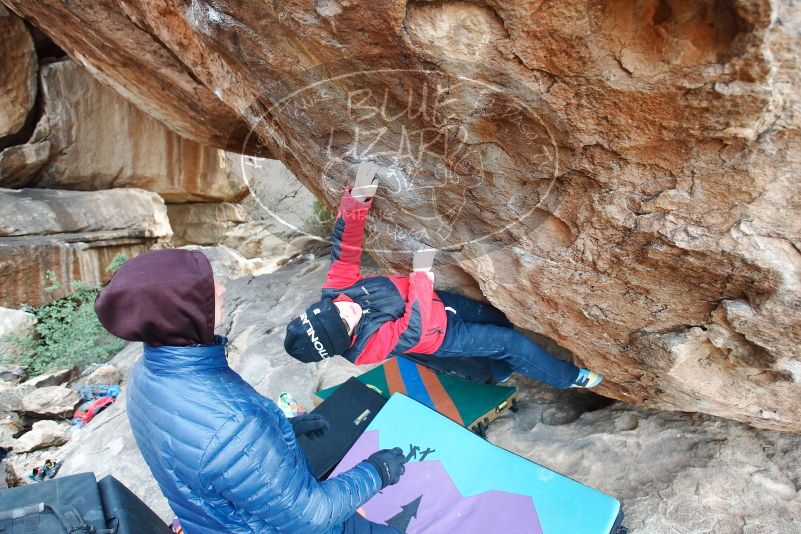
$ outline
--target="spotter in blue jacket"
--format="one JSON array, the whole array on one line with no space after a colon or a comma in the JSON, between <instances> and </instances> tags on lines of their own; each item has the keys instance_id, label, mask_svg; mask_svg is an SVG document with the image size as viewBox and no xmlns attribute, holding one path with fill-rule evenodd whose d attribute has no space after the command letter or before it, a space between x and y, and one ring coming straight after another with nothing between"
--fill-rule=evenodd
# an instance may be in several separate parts
<instances>
[{"instance_id":1,"label":"spotter in blue jacket","mask_svg":"<svg viewBox=\"0 0 801 534\"><path fill-rule=\"evenodd\" d=\"M147 465L187 534L258 533L397 533L392 528L367 522L354 512L382 488L382 478L372 463L364 462L330 480L318 481L311 472L309 462L297 444L291 423L273 402L256 391L227 365L225 338L214 336L213 329L222 312L213 303L221 301L222 291L213 279L211 265L201 252L174 249L145 253L124 264L96 300L95 308L102 324L112 333L125 339L145 342L144 357L135 365L127 387L127 410L134 437Z\"/></svg>"}]
</instances>

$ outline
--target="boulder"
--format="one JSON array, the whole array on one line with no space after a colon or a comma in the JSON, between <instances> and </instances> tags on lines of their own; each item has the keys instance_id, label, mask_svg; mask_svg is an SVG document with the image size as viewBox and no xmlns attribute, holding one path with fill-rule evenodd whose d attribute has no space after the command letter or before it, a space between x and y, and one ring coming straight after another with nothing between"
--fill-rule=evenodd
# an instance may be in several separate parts
<instances>
[{"instance_id":1,"label":"boulder","mask_svg":"<svg viewBox=\"0 0 801 534\"><path fill-rule=\"evenodd\" d=\"M259 258L273 258L284 254L288 243L283 239L269 230L273 225L262 222L247 222L234 227L225 234L221 244L235 250L248 259Z\"/></svg>"},{"instance_id":2,"label":"boulder","mask_svg":"<svg viewBox=\"0 0 801 534\"><path fill-rule=\"evenodd\" d=\"M534 4L521 0L474 2L390 2L378 5L333 1L298 3L174 2L154 8L150 1L40 1L4 0L117 90L163 121L203 133L230 131L230 114L236 113L316 196L334 209L359 160L372 160L384 166L365 245L386 271L408 272L409 251L424 245L440 249L438 280L464 279L523 328L545 335L571 351L580 363L605 374L602 394L658 409L705 412L776 429L801 431L801 286L800 237L801 67L799 63L801 12L792 0L670 2L568 1ZM202 89L198 97L164 99L188 87Z\"/></svg>"},{"instance_id":3,"label":"boulder","mask_svg":"<svg viewBox=\"0 0 801 534\"><path fill-rule=\"evenodd\" d=\"M247 212L241 205L229 203L185 203L181 204L168 204L167 207L170 224L173 230L173 242L174 246L195 245L205 246L221 244L226 239L226 235L234 228L247 220Z\"/></svg>"},{"instance_id":4,"label":"boulder","mask_svg":"<svg viewBox=\"0 0 801 534\"><path fill-rule=\"evenodd\" d=\"M283 239L290 239L298 235L314 234L319 226L315 209L321 206L315 197L281 161L243 156L241 160L242 175L247 183L251 195L244 200L249 212L248 220L263 226L264 230ZM322 238L329 239L328 232Z\"/></svg>"},{"instance_id":5,"label":"boulder","mask_svg":"<svg viewBox=\"0 0 801 534\"><path fill-rule=\"evenodd\" d=\"M13 445L13 449L15 453L20 453L31 452L46 448L54 447L62 445L70 439L69 425L48 420L34 422L30 431L20 436Z\"/></svg>"},{"instance_id":6,"label":"boulder","mask_svg":"<svg viewBox=\"0 0 801 534\"><path fill-rule=\"evenodd\" d=\"M22 391L17 388L13 383L0 382L0 415L12 412L17 412L22 411Z\"/></svg>"},{"instance_id":7,"label":"boulder","mask_svg":"<svg viewBox=\"0 0 801 534\"><path fill-rule=\"evenodd\" d=\"M108 281L113 273L105 269L119 253L131 257L155 247L161 246L172 235L163 201L156 194L134 189L117 189L93 192L80 192L37 189L8 190L0 188L0 276L5 281L0 288L0 305L15 307L24 304L38 306L69 294L72 281L79 280L91 285L100 285ZM47 276L51 270L61 286L52 291L43 291L52 284Z\"/></svg>"},{"instance_id":8,"label":"boulder","mask_svg":"<svg viewBox=\"0 0 801 534\"><path fill-rule=\"evenodd\" d=\"M69 368L59 369L40 375L25 382L20 385L22 387L35 388L39 388L51 386L59 386L65 384L78 375L78 369L75 367Z\"/></svg>"},{"instance_id":9,"label":"boulder","mask_svg":"<svg viewBox=\"0 0 801 534\"><path fill-rule=\"evenodd\" d=\"M51 148L50 142L46 140L11 146L0 152L0 186L10 188L18 188L23 187L32 182L34 177L49 159Z\"/></svg>"},{"instance_id":10,"label":"boulder","mask_svg":"<svg viewBox=\"0 0 801 534\"><path fill-rule=\"evenodd\" d=\"M106 364L98 367L86 376L82 376L80 380L80 384L93 385L117 385L123 380L120 371L114 365Z\"/></svg>"},{"instance_id":11,"label":"boulder","mask_svg":"<svg viewBox=\"0 0 801 534\"><path fill-rule=\"evenodd\" d=\"M240 204L222 203L192 203L168 204L168 213L174 233L173 243L177 246L190 244L207 246L221 244L237 251L246 258L269 258L284 254L287 241L298 236L316 236L323 234L326 241L330 232L330 221L318 221L320 206L314 197L280 161L240 155L235 163L250 193Z\"/></svg>"},{"instance_id":12,"label":"boulder","mask_svg":"<svg viewBox=\"0 0 801 534\"><path fill-rule=\"evenodd\" d=\"M31 313L20 310L0 307L0 355L6 358L13 357L19 354L20 348L13 338L27 338L33 334L36 321L36 317ZM10 381L14 382L18 381L27 374L24 368L17 365L2 365L0 369L0 380L5 382Z\"/></svg>"},{"instance_id":13,"label":"boulder","mask_svg":"<svg viewBox=\"0 0 801 534\"><path fill-rule=\"evenodd\" d=\"M9 462L2 462L0 465L0 489L15 487L21 484L22 482Z\"/></svg>"},{"instance_id":14,"label":"boulder","mask_svg":"<svg viewBox=\"0 0 801 534\"><path fill-rule=\"evenodd\" d=\"M0 6L0 63L0 69L3 73L0 83L0 140L21 130L36 100L37 88L36 76L38 68L37 58L33 40L22 19L7 10L4 6Z\"/></svg>"},{"instance_id":15,"label":"boulder","mask_svg":"<svg viewBox=\"0 0 801 534\"><path fill-rule=\"evenodd\" d=\"M0 412L0 447L7 448L13 445L14 439L23 433L24 433L25 429L22 418L16 413L12 412Z\"/></svg>"},{"instance_id":16,"label":"boulder","mask_svg":"<svg viewBox=\"0 0 801 534\"><path fill-rule=\"evenodd\" d=\"M17 364L0 364L0 382L13 383L11 384L18 383L27 379L28 375L27 369L25 366ZM4 349L2 350L6 351L9 349Z\"/></svg>"},{"instance_id":17,"label":"boulder","mask_svg":"<svg viewBox=\"0 0 801 534\"><path fill-rule=\"evenodd\" d=\"M126 382L134 365L139 359L143 352L143 344L139 342L131 342L110 360L109 364L114 366L120 371L122 378L122 382Z\"/></svg>"},{"instance_id":18,"label":"boulder","mask_svg":"<svg viewBox=\"0 0 801 534\"><path fill-rule=\"evenodd\" d=\"M46 189L24 189L18 190L0 189L0 237L11 237L88 232L128 231L131 237L163 237L171 234L165 206L158 195L137 189L114 189L105 191L83 192Z\"/></svg>"},{"instance_id":19,"label":"boulder","mask_svg":"<svg viewBox=\"0 0 801 534\"><path fill-rule=\"evenodd\" d=\"M222 150L202 145L178 135L140 110L92 77L86 70L73 61L66 60L43 65L41 75L44 107L36 138L47 141L49 157L44 165L39 165L32 146L24 157L18 156L13 160L28 159L39 168L24 185L31 187L88 190L96 190L123 187L135 187L158 193L167 201L182 202L193 200L229 200L243 197L247 190L235 158ZM23 181L17 174L16 183Z\"/></svg>"},{"instance_id":20,"label":"boulder","mask_svg":"<svg viewBox=\"0 0 801 534\"><path fill-rule=\"evenodd\" d=\"M27 415L36 418L62 418L71 419L75 409L81 402L81 397L79 393L63 386L47 386L29 390L21 390L21 407L17 410Z\"/></svg>"},{"instance_id":21,"label":"boulder","mask_svg":"<svg viewBox=\"0 0 801 534\"><path fill-rule=\"evenodd\" d=\"M174 233L173 242L175 246L195 245L206 246L222 245L239 253L247 259L270 258L284 254L286 247L286 241L268 229L276 227L272 223L262 220L247 222L255 213L241 204L222 203L185 203L185 204L167 204L170 223Z\"/></svg>"},{"instance_id":22,"label":"boulder","mask_svg":"<svg viewBox=\"0 0 801 534\"><path fill-rule=\"evenodd\" d=\"M88 0L81 6L87 10L81 15L68 10L56 3L46 6L34 16L21 5L6 4L13 10L47 32L59 46L103 83L136 104L150 115L180 135L202 144L263 156L270 154L251 133L248 122L221 100L217 93L239 90L236 86L222 85L216 88L207 88L179 58L164 48L138 21L131 18L123 6L111 0ZM108 48L108 36L126 35L124 42L114 50ZM70 35L67 39L53 31L56 26ZM154 78L144 75L152 69L158 69L159 76ZM72 39L79 41L82 45L76 46Z\"/></svg>"},{"instance_id":23,"label":"boulder","mask_svg":"<svg viewBox=\"0 0 801 534\"><path fill-rule=\"evenodd\" d=\"M246 276L268 272L272 270L270 265L266 262L260 259L247 259L236 251L224 246L220 246L202 247L194 245L189 245L180 248L191 250L199 250L207 256L211 263L215 279L221 283L225 284L234 279Z\"/></svg>"}]
</instances>

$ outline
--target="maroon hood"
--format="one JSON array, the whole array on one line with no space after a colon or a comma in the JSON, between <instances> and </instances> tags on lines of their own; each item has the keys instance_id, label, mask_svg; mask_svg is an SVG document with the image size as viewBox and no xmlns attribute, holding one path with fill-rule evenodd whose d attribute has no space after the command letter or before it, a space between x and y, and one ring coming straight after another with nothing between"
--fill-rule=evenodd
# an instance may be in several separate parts
<instances>
[{"instance_id":1,"label":"maroon hood","mask_svg":"<svg viewBox=\"0 0 801 534\"><path fill-rule=\"evenodd\" d=\"M153 346L184 346L196 344L213 345L215 298L212 268L206 256L202 252L177 249L167 249L144 253L124 263L114 275L109 284L98 295L95 302L95 310L100 321L107 330L116 336L129 341L141 341Z\"/></svg>"}]
</instances>

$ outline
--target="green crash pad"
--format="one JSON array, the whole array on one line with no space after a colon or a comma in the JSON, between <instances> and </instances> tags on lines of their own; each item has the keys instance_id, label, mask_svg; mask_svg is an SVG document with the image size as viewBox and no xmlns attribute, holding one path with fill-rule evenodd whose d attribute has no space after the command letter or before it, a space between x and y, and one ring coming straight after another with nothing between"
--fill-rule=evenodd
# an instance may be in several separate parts
<instances>
[{"instance_id":1,"label":"green crash pad","mask_svg":"<svg viewBox=\"0 0 801 534\"><path fill-rule=\"evenodd\" d=\"M513 407L518 392L515 387L475 383L437 373L424 366L402 357L390 358L379 366L357 377L358 380L376 390L388 399L395 393L403 393L463 426L483 435L489 422L496 418L504 409ZM324 399L331 395L339 386L335 386L316 392L319 398Z\"/></svg>"}]
</instances>

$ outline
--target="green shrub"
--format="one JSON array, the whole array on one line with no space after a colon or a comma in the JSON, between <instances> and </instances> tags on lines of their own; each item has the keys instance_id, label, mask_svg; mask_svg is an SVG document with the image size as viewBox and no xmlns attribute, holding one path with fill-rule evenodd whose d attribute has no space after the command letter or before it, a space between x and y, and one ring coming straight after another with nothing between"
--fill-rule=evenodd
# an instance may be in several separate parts
<instances>
[{"instance_id":1,"label":"green shrub","mask_svg":"<svg viewBox=\"0 0 801 534\"><path fill-rule=\"evenodd\" d=\"M105 270L107 272L111 272L115 271L121 267L128 259L126 255L122 253L118 253L112 260Z\"/></svg>"},{"instance_id":2,"label":"green shrub","mask_svg":"<svg viewBox=\"0 0 801 534\"><path fill-rule=\"evenodd\" d=\"M334 219L334 215L328 207L323 203L315 198L312 208L312 213L304 222L304 230L308 233L327 239L330 237L332 231Z\"/></svg>"},{"instance_id":3,"label":"green shrub","mask_svg":"<svg viewBox=\"0 0 801 534\"><path fill-rule=\"evenodd\" d=\"M104 362L123 348L126 342L109 334L101 325L94 311L94 300L100 289L88 285L80 281L72 283L73 292L67 296L40 307L24 305L22 309L34 315L37 320L33 336L6 336L5 340L17 346L19 355L0 355L0 361L8 362L13 361L27 366L31 376L35 376L56 368L77 366L82 368L94 363ZM52 271L46 274L49 284L44 291L50 293L62 287L56 276ZM117 255L106 270L116 270L127 258L123 255Z\"/></svg>"}]
</instances>

